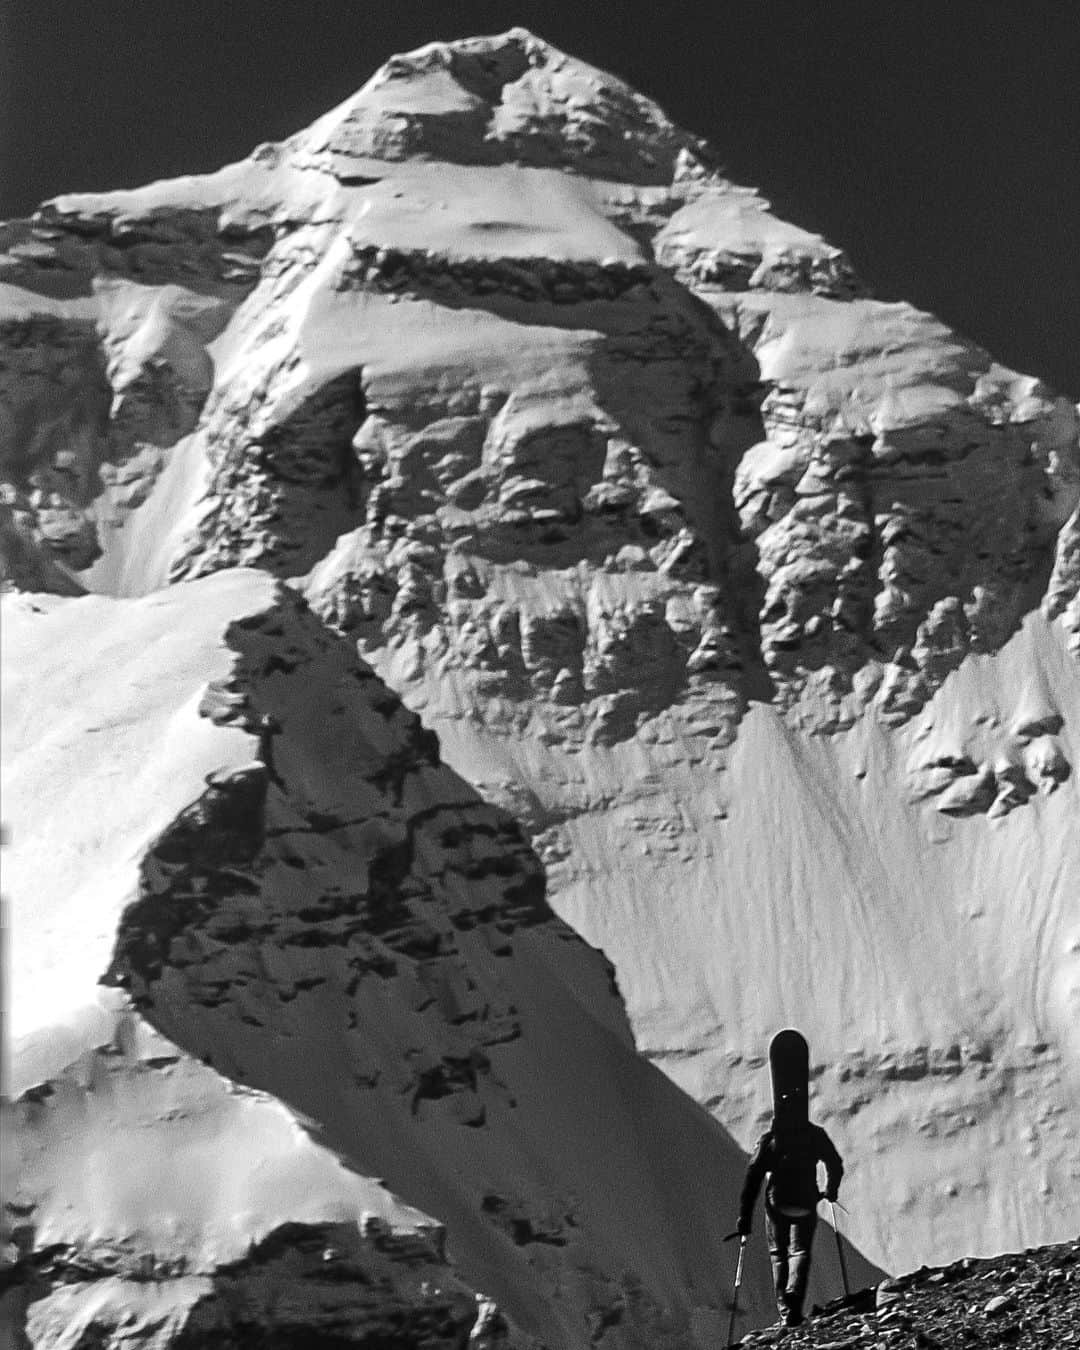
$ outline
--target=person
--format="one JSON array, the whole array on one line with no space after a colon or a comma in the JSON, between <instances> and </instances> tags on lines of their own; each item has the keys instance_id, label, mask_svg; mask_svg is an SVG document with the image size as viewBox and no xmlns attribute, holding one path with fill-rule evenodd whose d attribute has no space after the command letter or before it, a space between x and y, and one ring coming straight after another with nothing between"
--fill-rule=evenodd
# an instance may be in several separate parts
<instances>
[{"instance_id":1,"label":"person","mask_svg":"<svg viewBox=\"0 0 1080 1350\"><path fill-rule=\"evenodd\" d=\"M823 1197L835 1203L844 1169L840 1155L824 1129L810 1122L796 1092L778 1100L770 1129L761 1136L748 1167L741 1195L737 1229L739 1237L749 1237L754 1206L764 1177L769 1176L765 1199L766 1228L779 1314L785 1327L803 1323L803 1305L809 1279L812 1243L817 1221L816 1207L822 1195L818 1186L818 1162L825 1163L827 1182Z\"/></svg>"}]
</instances>

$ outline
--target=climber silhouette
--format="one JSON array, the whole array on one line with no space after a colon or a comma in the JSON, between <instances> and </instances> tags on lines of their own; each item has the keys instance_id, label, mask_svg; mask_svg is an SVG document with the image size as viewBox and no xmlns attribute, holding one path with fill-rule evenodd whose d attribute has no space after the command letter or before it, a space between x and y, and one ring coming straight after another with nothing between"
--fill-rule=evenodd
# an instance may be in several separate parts
<instances>
[{"instance_id":1,"label":"climber silhouette","mask_svg":"<svg viewBox=\"0 0 1080 1350\"><path fill-rule=\"evenodd\" d=\"M785 1326L797 1326L804 1320L802 1311L810 1272L811 1250L817 1219L816 1207L822 1195L818 1185L818 1162L825 1164L827 1180L824 1198L835 1202L844 1170L840 1155L824 1129L808 1120L805 1070L800 1082L798 1059L805 1063L805 1042L796 1032L785 1032L775 1039L770 1058L781 1037L797 1038L795 1073L777 1074L774 1060L774 1113L770 1128L760 1137L749 1165L741 1194L737 1233L745 1239L751 1231L752 1212L763 1180L768 1176L765 1199L766 1228L779 1313Z\"/></svg>"}]
</instances>

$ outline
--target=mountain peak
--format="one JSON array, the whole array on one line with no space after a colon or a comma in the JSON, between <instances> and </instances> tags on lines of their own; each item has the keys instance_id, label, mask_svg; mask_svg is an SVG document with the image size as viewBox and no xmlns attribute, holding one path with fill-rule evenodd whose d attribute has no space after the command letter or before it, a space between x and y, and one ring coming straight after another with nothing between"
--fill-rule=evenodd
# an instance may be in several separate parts
<instances>
[{"instance_id":1,"label":"mountain peak","mask_svg":"<svg viewBox=\"0 0 1080 1350\"><path fill-rule=\"evenodd\" d=\"M355 95L348 99L293 140L297 148L343 160L367 158L394 161L416 157L470 164L520 163L537 167L558 167L636 183L670 184L679 151L704 154L703 142L676 127L657 105L621 80L567 54L521 27L501 34L430 43L408 53L392 56Z\"/></svg>"}]
</instances>

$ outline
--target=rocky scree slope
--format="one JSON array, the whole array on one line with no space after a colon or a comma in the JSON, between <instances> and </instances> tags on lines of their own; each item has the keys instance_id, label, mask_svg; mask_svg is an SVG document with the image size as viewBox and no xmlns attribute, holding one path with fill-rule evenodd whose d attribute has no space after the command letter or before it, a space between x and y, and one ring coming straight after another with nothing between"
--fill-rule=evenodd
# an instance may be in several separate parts
<instances>
[{"instance_id":1,"label":"rocky scree slope","mask_svg":"<svg viewBox=\"0 0 1080 1350\"><path fill-rule=\"evenodd\" d=\"M820 1350L858 1350L862 1347L887 1346L902 1350L913 1348L1003 1346L1029 1347L1033 1350L1080 1344L1080 1242L1071 1242L980 1260L965 1258L938 1269L927 1267L828 1305L801 1328L788 1331L772 1329L746 1335L739 1343L752 1346L782 1343L790 1347L816 1346Z\"/></svg>"},{"instance_id":2,"label":"rocky scree slope","mask_svg":"<svg viewBox=\"0 0 1080 1350\"><path fill-rule=\"evenodd\" d=\"M766 1111L760 1049L779 1023L803 1025L815 1049L815 1108L852 1158L853 1235L888 1268L1057 1237L1075 1227L1078 960L1076 799L1077 411L921 312L870 298L840 249L773 216L760 196L721 177L711 150L621 83L517 30L394 57L359 93L297 136L216 173L127 192L60 197L4 235L6 537L18 583L55 592L145 595L168 583L250 565L290 582L438 734L447 763L523 826L545 867L552 908L613 961L636 1045L749 1146Z\"/></svg>"}]
</instances>

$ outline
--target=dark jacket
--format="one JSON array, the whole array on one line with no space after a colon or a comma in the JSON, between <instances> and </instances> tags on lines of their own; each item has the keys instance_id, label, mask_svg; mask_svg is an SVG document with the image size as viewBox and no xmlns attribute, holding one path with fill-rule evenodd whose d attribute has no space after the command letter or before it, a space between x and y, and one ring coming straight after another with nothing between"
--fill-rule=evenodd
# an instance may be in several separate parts
<instances>
[{"instance_id":1,"label":"dark jacket","mask_svg":"<svg viewBox=\"0 0 1080 1350\"><path fill-rule=\"evenodd\" d=\"M765 1200L769 1208L796 1207L813 1211L820 1199L817 1178L817 1163L824 1162L827 1174L827 1195L835 1199L843 1173L841 1158L825 1131L819 1126L809 1122L780 1131L774 1126L760 1138L748 1168L740 1199L740 1225L748 1225L764 1176L770 1175Z\"/></svg>"}]
</instances>

